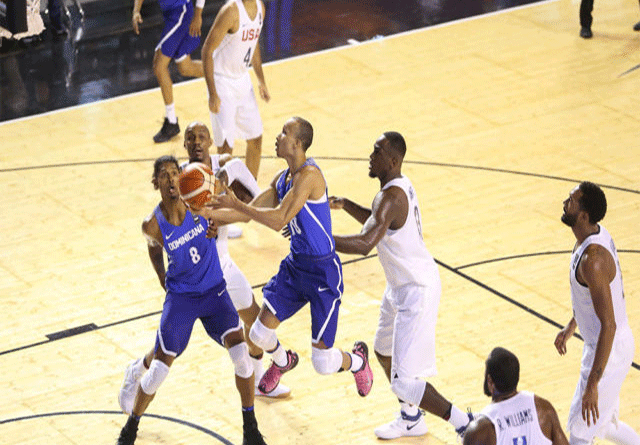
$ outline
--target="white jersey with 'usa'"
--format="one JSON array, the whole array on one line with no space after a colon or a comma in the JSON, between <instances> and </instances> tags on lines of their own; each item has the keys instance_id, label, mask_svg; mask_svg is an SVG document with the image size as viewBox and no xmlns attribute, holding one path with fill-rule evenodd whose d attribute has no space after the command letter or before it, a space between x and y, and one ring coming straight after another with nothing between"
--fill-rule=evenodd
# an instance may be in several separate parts
<instances>
[{"instance_id":1,"label":"white jersey with 'usa'","mask_svg":"<svg viewBox=\"0 0 640 445\"><path fill-rule=\"evenodd\" d=\"M408 198L408 213L404 225L398 230L388 230L377 246L378 255L386 276L387 282L392 289L409 284L424 286L430 285L433 281L433 277L439 277L436 263L424 244L422 233L421 219L417 196L410 180L405 175L388 182L381 190L385 190L391 187L400 187Z\"/></svg>"},{"instance_id":2,"label":"white jersey with 'usa'","mask_svg":"<svg viewBox=\"0 0 640 445\"><path fill-rule=\"evenodd\" d=\"M239 16L239 26L237 31L232 34L227 33L219 46L213 53L214 65L214 74L235 78L238 78L248 74L248 70L251 66L251 61L258 43L264 19L264 4L259 0L257 0L257 13L252 21L243 4L242 0L227 0L236 4Z\"/></svg>"},{"instance_id":3,"label":"white jersey with 'usa'","mask_svg":"<svg viewBox=\"0 0 640 445\"><path fill-rule=\"evenodd\" d=\"M616 335L630 330L627 317L621 272L617 252L613 241L609 233L603 226L599 225L599 231L586 238L581 245L577 246L572 254L570 272L570 281L572 301L574 316L581 334L584 338L585 345L592 346L594 350L599 338L601 325L594 308L592 298L588 287L578 282L576 276L578 266L583 255L588 246L592 244L602 245L612 256L616 267L616 274L610 285L611 295L615 320L617 326Z\"/></svg>"},{"instance_id":4,"label":"white jersey with 'usa'","mask_svg":"<svg viewBox=\"0 0 640 445\"><path fill-rule=\"evenodd\" d=\"M540 427L537 410L535 405L534 394L526 391L520 391L514 396L508 399L498 402L492 403L482 410L481 414L487 417L494 425L496 436L496 445L545 445L553 443L543 433Z\"/></svg>"}]
</instances>

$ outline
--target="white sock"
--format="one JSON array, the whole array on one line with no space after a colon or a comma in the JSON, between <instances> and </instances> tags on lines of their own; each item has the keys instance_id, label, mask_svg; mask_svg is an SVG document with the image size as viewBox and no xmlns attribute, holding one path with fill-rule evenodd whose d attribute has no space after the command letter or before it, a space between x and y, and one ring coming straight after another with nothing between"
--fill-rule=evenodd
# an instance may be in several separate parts
<instances>
[{"instance_id":1,"label":"white sock","mask_svg":"<svg viewBox=\"0 0 640 445\"><path fill-rule=\"evenodd\" d=\"M288 362L288 359L286 351L282 346L282 345L278 343L278 345L275 350L271 352L273 361L279 366L282 367L286 366Z\"/></svg>"},{"instance_id":2,"label":"white sock","mask_svg":"<svg viewBox=\"0 0 640 445\"><path fill-rule=\"evenodd\" d=\"M456 407L452 405L451 413L450 417L448 421L453 425L456 430L467 425L470 421L468 415Z\"/></svg>"},{"instance_id":3,"label":"white sock","mask_svg":"<svg viewBox=\"0 0 640 445\"><path fill-rule=\"evenodd\" d=\"M419 410L417 406L403 401L400 402L401 407L401 411L405 413L406 415L410 417L414 417L418 414Z\"/></svg>"},{"instance_id":4,"label":"white sock","mask_svg":"<svg viewBox=\"0 0 640 445\"><path fill-rule=\"evenodd\" d=\"M350 371L354 372L359 371L362 366L364 362L363 358L357 354L351 353L349 353L350 356L352 361L350 369Z\"/></svg>"},{"instance_id":5,"label":"white sock","mask_svg":"<svg viewBox=\"0 0 640 445\"><path fill-rule=\"evenodd\" d=\"M254 373L255 377L255 382L256 386L257 386L264 373L263 365L262 363L262 359L251 357L251 360L253 364Z\"/></svg>"},{"instance_id":6,"label":"white sock","mask_svg":"<svg viewBox=\"0 0 640 445\"><path fill-rule=\"evenodd\" d=\"M640 445L640 437L630 426L623 422L618 420L617 423L617 428L614 423L610 423L605 431L604 438L609 441L613 442L619 445Z\"/></svg>"},{"instance_id":7,"label":"white sock","mask_svg":"<svg viewBox=\"0 0 640 445\"><path fill-rule=\"evenodd\" d=\"M171 124L173 124L177 123L177 118L175 110L175 103L171 103L173 104L165 105L165 115L168 120Z\"/></svg>"}]
</instances>

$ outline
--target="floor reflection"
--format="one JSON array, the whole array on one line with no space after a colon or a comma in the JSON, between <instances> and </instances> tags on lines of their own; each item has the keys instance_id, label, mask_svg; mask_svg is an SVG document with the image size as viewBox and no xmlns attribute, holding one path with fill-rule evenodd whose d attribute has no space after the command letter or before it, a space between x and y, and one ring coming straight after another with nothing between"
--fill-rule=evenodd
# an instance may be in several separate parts
<instances>
[{"instance_id":1,"label":"floor reflection","mask_svg":"<svg viewBox=\"0 0 640 445\"><path fill-rule=\"evenodd\" d=\"M162 27L162 18L156 2L147 2L143 7L144 26L139 36L135 36L130 27L130 5L113 0L96 0L82 3L82 11L76 2L69 5L70 32L65 39L54 41L50 38L33 47L15 49L0 55L0 122L157 87L157 82L151 68L154 48L158 41ZM265 62L383 36L534 2L529 0L270 0L267 4L267 14L261 42ZM203 35L209 30L222 1L208 1L203 14ZM175 83L185 80L171 64L171 72Z\"/></svg>"}]
</instances>

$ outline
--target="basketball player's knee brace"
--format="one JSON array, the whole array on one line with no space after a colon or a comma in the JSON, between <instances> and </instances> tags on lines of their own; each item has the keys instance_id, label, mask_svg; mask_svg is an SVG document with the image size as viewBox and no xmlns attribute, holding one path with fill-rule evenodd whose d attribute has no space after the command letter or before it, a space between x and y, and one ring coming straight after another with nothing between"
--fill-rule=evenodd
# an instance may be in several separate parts
<instances>
[{"instance_id":1,"label":"basketball player's knee brace","mask_svg":"<svg viewBox=\"0 0 640 445\"><path fill-rule=\"evenodd\" d=\"M249 355L249 351L248 346L245 341L227 349L230 356L234 366L236 375L242 378L247 378L251 376L254 372L252 363Z\"/></svg>"},{"instance_id":2,"label":"basketball player's knee brace","mask_svg":"<svg viewBox=\"0 0 640 445\"><path fill-rule=\"evenodd\" d=\"M426 382L425 382L416 378L396 377L391 380L391 387L392 391L399 399L411 404L419 406L425 391L426 386Z\"/></svg>"},{"instance_id":3,"label":"basketball player's knee brace","mask_svg":"<svg viewBox=\"0 0 640 445\"><path fill-rule=\"evenodd\" d=\"M312 347L312 362L316 372L322 375L332 374L338 372L342 365L342 354L340 350L336 348L322 349Z\"/></svg>"},{"instance_id":4,"label":"basketball player's knee brace","mask_svg":"<svg viewBox=\"0 0 640 445\"><path fill-rule=\"evenodd\" d=\"M261 190L252 174L243 162L239 159L232 159L223 166L221 170L226 172L228 179L228 183L229 187L236 179L238 181L255 197L260 194Z\"/></svg>"},{"instance_id":5,"label":"basketball player's knee brace","mask_svg":"<svg viewBox=\"0 0 640 445\"><path fill-rule=\"evenodd\" d=\"M153 359L147 372L143 376L140 383L141 387L145 394L152 395L156 392L169 373L169 367L164 363L157 359Z\"/></svg>"},{"instance_id":6,"label":"basketball player's knee brace","mask_svg":"<svg viewBox=\"0 0 640 445\"><path fill-rule=\"evenodd\" d=\"M259 347L268 352L273 351L276 347L278 343L277 336L275 330L267 328L258 318L253 324L250 332L249 336L252 342Z\"/></svg>"}]
</instances>

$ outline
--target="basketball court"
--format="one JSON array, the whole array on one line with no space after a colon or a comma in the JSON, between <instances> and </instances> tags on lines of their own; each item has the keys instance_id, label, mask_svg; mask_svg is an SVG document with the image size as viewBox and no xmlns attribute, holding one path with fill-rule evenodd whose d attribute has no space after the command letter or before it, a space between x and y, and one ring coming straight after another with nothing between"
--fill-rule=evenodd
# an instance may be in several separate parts
<instances>
[{"instance_id":1,"label":"basketball court","mask_svg":"<svg viewBox=\"0 0 640 445\"><path fill-rule=\"evenodd\" d=\"M572 317L568 278L573 233L560 222L563 201L578 182L586 179L602 185L610 206L603 222L617 243L623 273L628 314L636 342L640 342L640 123L636 111L640 90L640 36L630 29L639 16L636 3L619 0L596 3L592 41L578 38L577 3L564 0L539 3L266 64L264 68L272 99L260 105L265 128L259 184L264 187L286 163L274 157L273 142L286 119L297 114L313 123L316 136L308 154L316 159L328 181L329 193L369 205L380 184L367 176L368 157L380 133L395 129L406 137L408 149L403 171L413 182L420 199L426 245L439 264L443 288L437 332L438 375L430 382L457 406L478 412L490 401L482 393L484 359L495 345L515 352L521 363L521 389L534 391L554 403L564 427L578 375L582 341L574 337L562 358L552 345L558 330ZM152 347L164 296L150 263L140 225L160 199L150 182L154 159L165 154L187 157L180 138L155 146L150 137L161 124L156 89L0 124L0 192L2 202L0 269L0 382L5 400L0 411L0 436L6 445L114 443L127 417L118 410L117 395L126 365ZM255 407L261 431L270 445L378 444L372 429L394 418L399 408L380 367L373 358L374 386L368 398L358 397L351 373L320 377L311 365L309 312L305 309L277 329L282 343L300 354L300 365L282 379L293 391L289 400L257 400ZM240 405L228 354L209 339L198 323L186 352L178 359L141 422L136 444L240 444L242 436ZM376 255L366 257L342 255L345 285L336 346L349 349L357 339L372 344L385 278ZM257 223L248 223L242 238L229 242L230 253L253 286L256 297L288 251L287 239ZM201 79L175 85L176 106L181 122L208 121L205 82ZM622 388L620 418L640 432L640 351L636 350L634 364ZM399 444L456 444L456 434L448 423L428 415L429 435L394 441ZM357 233L361 228L346 213L332 213L334 234ZM243 156L244 142L237 141L235 155Z\"/></svg>"}]
</instances>

